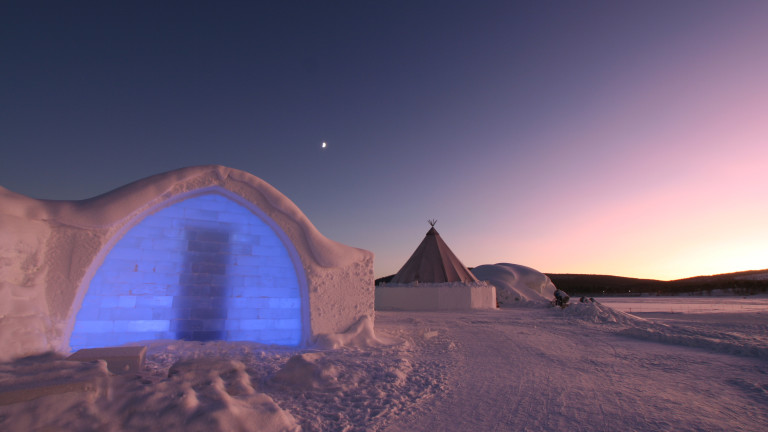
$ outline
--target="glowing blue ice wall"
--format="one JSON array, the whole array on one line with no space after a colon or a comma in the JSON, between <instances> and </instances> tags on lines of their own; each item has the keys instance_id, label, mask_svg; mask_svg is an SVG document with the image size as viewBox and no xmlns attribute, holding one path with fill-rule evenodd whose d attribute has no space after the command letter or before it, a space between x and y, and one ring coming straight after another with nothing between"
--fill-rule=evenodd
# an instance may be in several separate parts
<instances>
[{"instance_id":1,"label":"glowing blue ice wall","mask_svg":"<svg viewBox=\"0 0 768 432\"><path fill-rule=\"evenodd\" d=\"M76 318L70 341L71 349L111 346L137 341L158 339L219 340L245 340L271 344L295 346L301 342L302 328L301 296L297 274L287 249L272 228L247 208L220 194L210 193L186 199L148 216L126 233L113 247L93 277Z\"/></svg>"}]
</instances>

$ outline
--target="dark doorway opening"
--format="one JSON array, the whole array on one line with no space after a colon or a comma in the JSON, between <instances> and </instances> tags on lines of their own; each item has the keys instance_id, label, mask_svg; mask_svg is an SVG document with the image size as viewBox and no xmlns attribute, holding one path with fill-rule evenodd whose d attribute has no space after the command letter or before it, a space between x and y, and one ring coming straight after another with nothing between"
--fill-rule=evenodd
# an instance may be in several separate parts
<instances>
[{"instance_id":1,"label":"dark doorway opening","mask_svg":"<svg viewBox=\"0 0 768 432\"><path fill-rule=\"evenodd\" d=\"M229 292L228 291L227 269L230 253L230 233L226 230L194 227L186 227L187 245L179 281L179 293L175 296L173 306L176 312L176 319L171 325L178 339L198 341L225 340Z\"/></svg>"}]
</instances>

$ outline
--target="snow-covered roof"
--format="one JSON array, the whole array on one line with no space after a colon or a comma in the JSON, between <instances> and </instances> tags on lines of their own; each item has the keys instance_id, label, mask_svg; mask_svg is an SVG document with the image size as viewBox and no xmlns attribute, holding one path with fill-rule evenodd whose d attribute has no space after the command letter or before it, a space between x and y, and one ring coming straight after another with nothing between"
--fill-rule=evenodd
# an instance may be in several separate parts
<instances>
[{"instance_id":1,"label":"snow-covered roof","mask_svg":"<svg viewBox=\"0 0 768 432\"><path fill-rule=\"evenodd\" d=\"M479 280L488 281L496 287L497 298L502 306L514 305L516 301L548 301L552 299L556 287L546 275L532 268L516 264L506 263L480 265L473 268L472 272Z\"/></svg>"},{"instance_id":2,"label":"snow-covered roof","mask_svg":"<svg viewBox=\"0 0 768 432\"><path fill-rule=\"evenodd\" d=\"M291 200L265 181L247 172L219 165L205 165L184 168L147 177L93 198L77 201L38 200L15 193L0 186L0 214L31 220L50 221L69 226L88 229L116 227L126 223L133 215L141 213L178 195L210 187L219 187L230 191L250 201L259 203L261 208L272 218L289 220L297 224L303 237L318 263L325 267L340 265L353 261L363 255L365 251L354 249L326 238L314 226L304 214Z\"/></svg>"}]
</instances>

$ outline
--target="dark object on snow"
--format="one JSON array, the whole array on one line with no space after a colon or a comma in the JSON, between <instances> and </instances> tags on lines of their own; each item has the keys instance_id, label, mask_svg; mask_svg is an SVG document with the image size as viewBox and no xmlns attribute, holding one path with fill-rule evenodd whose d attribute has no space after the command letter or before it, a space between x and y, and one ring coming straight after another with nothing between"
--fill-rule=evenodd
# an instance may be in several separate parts
<instances>
[{"instance_id":1,"label":"dark object on snow","mask_svg":"<svg viewBox=\"0 0 768 432\"><path fill-rule=\"evenodd\" d=\"M559 289L558 289L554 292L555 300L555 305L564 308L566 307L570 298L567 293Z\"/></svg>"}]
</instances>

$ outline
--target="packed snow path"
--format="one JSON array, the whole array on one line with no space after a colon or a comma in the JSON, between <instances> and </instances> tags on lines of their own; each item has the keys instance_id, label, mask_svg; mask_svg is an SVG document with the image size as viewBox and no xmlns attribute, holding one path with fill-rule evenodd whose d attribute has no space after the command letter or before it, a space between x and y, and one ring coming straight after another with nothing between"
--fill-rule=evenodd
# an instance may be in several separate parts
<instances>
[{"instance_id":1,"label":"packed snow path","mask_svg":"<svg viewBox=\"0 0 768 432\"><path fill-rule=\"evenodd\" d=\"M145 370L139 375L110 376L104 363L69 362L48 355L0 365L0 430L209 431L494 431L721 430L768 431L768 313L708 315L648 314L649 321L594 304L576 304L564 310L539 307L527 307L478 312L378 312L376 318L376 339L367 325L333 340L347 346L331 350L275 350L253 343L160 341L149 348ZM62 390L43 397L14 402L12 398L43 385Z\"/></svg>"}]
</instances>

